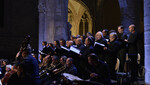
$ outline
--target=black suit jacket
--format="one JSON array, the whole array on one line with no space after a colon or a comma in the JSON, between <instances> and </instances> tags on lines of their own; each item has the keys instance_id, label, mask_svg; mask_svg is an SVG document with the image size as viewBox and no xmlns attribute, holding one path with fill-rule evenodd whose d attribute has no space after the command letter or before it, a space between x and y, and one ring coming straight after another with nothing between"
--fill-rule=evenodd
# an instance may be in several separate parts
<instances>
[{"instance_id":1,"label":"black suit jacket","mask_svg":"<svg viewBox=\"0 0 150 85\"><path fill-rule=\"evenodd\" d=\"M108 47L106 51L107 55L106 60L107 63L111 62L115 64L116 64L117 56L117 54L120 48L120 43L116 40L112 42L110 42L110 45L109 43Z\"/></svg>"},{"instance_id":2,"label":"black suit jacket","mask_svg":"<svg viewBox=\"0 0 150 85\"><path fill-rule=\"evenodd\" d=\"M88 64L88 65L85 70L86 70L86 73L88 74L86 74L88 78L89 78L91 79L89 80L94 81L101 83L105 85L110 85L110 73L108 67L108 65L102 61L99 61L97 65L95 66ZM91 73L95 73L98 74L98 77L96 78L90 78L90 73L91 75Z\"/></svg>"},{"instance_id":3,"label":"black suit jacket","mask_svg":"<svg viewBox=\"0 0 150 85\"><path fill-rule=\"evenodd\" d=\"M105 53L104 48L100 48L95 46L94 48L95 52L98 56L100 60L104 61L105 59L106 51ZM105 45L106 48L108 46L107 42L103 37L102 39L95 41L97 42Z\"/></svg>"},{"instance_id":4,"label":"black suit jacket","mask_svg":"<svg viewBox=\"0 0 150 85\"><path fill-rule=\"evenodd\" d=\"M129 36L128 43L128 54L137 54L137 46L138 36L137 32L133 32L135 33L131 33Z\"/></svg>"}]
</instances>

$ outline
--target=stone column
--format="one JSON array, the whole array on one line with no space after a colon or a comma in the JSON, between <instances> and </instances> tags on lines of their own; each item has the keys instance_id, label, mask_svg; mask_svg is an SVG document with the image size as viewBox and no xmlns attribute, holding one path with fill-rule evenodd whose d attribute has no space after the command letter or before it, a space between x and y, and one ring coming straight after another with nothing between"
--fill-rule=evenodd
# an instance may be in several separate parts
<instances>
[{"instance_id":1,"label":"stone column","mask_svg":"<svg viewBox=\"0 0 150 85\"><path fill-rule=\"evenodd\" d=\"M49 42L53 43L55 34L54 31L55 33L55 27L56 21L55 23L55 18L56 14L55 16L56 7L57 3L56 5L56 0L45 0L46 2L46 7L45 20L45 35L44 33L45 37L45 39L48 43Z\"/></svg>"},{"instance_id":2,"label":"stone column","mask_svg":"<svg viewBox=\"0 0 150 85\"><path fill-rule=\"evenodd\" d=\"M86 27L85 29L85 23L86 21L83 17L82 21L83 25L83 34L85 35L86 34L85 31ZM80 30L80 29L79 28L79 30Z\"/></svg>"},{"instance_id":3,"label":"stone column","mask_svg":"<svg viewBox=\"0 0 150 85\"><path fill-rule=\"evenodd\" d=\"M39 0L39 6L38 4L39 14L39 49L42 49L42 41L45 41L45 34L44 36L45 32L45 16L46 4L45 0Z\"/></svg>"},{"instance_id":4,"label":"stone column","mask_svg":"<svg viewBox=\"0 0 150 85\"><path fill-rule=\"evenodd\" d=\"M56 3L55 16L55 24L54 25L55 29L54 27L55 31L54 34L55 32L54 36L55 34L54 39L60 40L58 39L63 39L67 40L69 35L68 32L68 30L71 30L67 27L68 13L68 0L51 0L56 2L55 5Z\"/></svg>"},{"instance_id":5,"label":"stone column","mask_svg":"<svg viewBox=\"0 0 150 85\"><path fill-rule=\"evenodd\" d=\"M144 29L145 43L145 83L146 85L150 85L150 36L149 38L150 34L150 0L144 0Z\"/></svg>"},{"instance_id":6,"label":"stone column","mask_svg":"<svg viewBox=\"0 0 150 85\"><path fill-rule=\"evenodd\" d=\"M38 5L39 9L39 49L43 48L42 47L42 41L45 41L53 43L54 40L64 39L66 40L68 39L68 35L69 35L67 32L68 28L67 30L67 25L68 9L68 0L39 0L39 7Z\"/></svg>"}]
</instances>

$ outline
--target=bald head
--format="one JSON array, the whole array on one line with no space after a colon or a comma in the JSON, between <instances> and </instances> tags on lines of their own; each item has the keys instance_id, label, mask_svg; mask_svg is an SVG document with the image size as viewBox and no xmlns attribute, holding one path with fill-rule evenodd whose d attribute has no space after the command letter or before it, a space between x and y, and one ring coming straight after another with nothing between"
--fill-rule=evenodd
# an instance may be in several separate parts
<instances>
[{"instance_id":1,"label":"bald head","mask_svg":"<svg viewBox=\"0 0 150 85\"><path fill-rule=\"evenodd\" d=\"M74 41L70 40L66 42L67 47L69 47L73 45L73 42Z\"/></svg>"},{"instance_id":2,"label":"bald head","mask_svg":"<svg viewBox=\"0 0 150 85\"><path fill-rule=\"evenodd\" d=\"M77 38L75 42L76 45L80 45L82 41L82 39L81 38Z\"/></svg>"},{"instance_id":3,"label":"bald head","mask_svg":"<svg viewBox=\"0 0 150 85\"><path fill-rule=\"evenodd\" d=\"M66 56L62 56L60 59L60 62L63 66L66 62L67 57Z\"/></svg>"},{"instance_id":4,"label":"bald head","mask_svg":"<svg viewBox=\"0 0 150 85\"><path fill-rule=\"evenodd\" d=\"M73 59L71 58L67 58L66 63L67 67L70 67L73 63Z\"/></svg>"},{"instance_id":5,"label":"bald head","mask_svg":"<svg viewBox=\"0 0 150 85\"><path fill-rule=\"evenodd\" d=\"M100 31L98 31L95 36L96 41L101 39L102 37L103 39L103 33Z\"/></svg>"},{"instance_id":6,"label":"bald head","mask_svg":"<svg viewBox=\"0 0 150 85\"><path fill-rule=\"evenodd\" d=\"M131 32L135 31L135 25L133 24L132 23L129 27L129 31Z\"/></svg>"}]
</instances>

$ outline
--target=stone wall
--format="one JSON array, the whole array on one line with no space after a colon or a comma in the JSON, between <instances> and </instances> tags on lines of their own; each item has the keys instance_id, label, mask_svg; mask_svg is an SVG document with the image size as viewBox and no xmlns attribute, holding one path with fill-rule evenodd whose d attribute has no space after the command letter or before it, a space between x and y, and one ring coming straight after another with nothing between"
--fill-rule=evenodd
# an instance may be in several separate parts
<instances>
[{"instance_id":1,"label":"stone wall","mask_svg":"<svg viewBox=\"0 0 150 85\"><path fill-rule=\"evenodd\" d=\"M149 38L150 34L150 0L144 0L144 28L145 42L145 46L144 44L145 48L145 83L146 85L150 85L150 36Z\"/></svg>"},{"instance_id":2,"label":"stone wall","mask_svg":"<svg viewBox=\"0 0 150 85\"><path fill-rule=\"evenodd\" d=\"M58 40L63 39L67 40L69 37L69 33L68 35L69 28L68 30L67 25L68 9L68 0L39 0L39 7L38 5L39 9L39 49L42 49L42 41L45 41L53 43L54 40Z\"/></svg>"}]
</instances>

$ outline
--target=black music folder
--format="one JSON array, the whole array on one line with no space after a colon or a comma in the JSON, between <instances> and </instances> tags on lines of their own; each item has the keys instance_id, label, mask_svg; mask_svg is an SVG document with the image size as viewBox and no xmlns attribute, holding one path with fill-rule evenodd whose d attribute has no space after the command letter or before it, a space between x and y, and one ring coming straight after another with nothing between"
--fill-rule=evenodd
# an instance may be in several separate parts
<instances>
[{"instance_id":1,"label":"black music folder","mask_svg":"<svg viewBox=\"0 0 150 85\"><path fill-rule=\"evenodd\" d=\"M105 45L97 42L95 42L94 45L94 47L102 49L106 46Z\"/></svg>"},{"instance_id":2,"label":"black music folder","mask_svg":"<svg viewBox=\"0 0 150 85\"><path fill-rule=\"evenodd\" d=\"M71 50L63 46L61 46L62 49L69 52Z\"/></svg>"}]
</instances>

